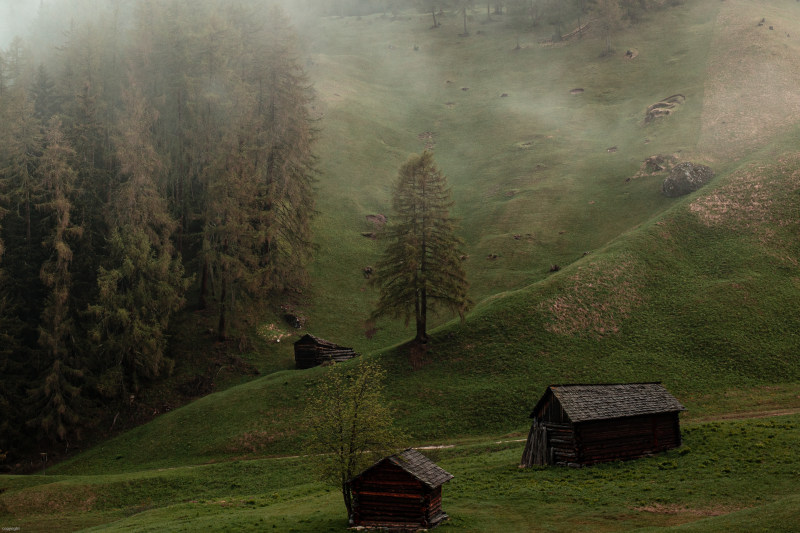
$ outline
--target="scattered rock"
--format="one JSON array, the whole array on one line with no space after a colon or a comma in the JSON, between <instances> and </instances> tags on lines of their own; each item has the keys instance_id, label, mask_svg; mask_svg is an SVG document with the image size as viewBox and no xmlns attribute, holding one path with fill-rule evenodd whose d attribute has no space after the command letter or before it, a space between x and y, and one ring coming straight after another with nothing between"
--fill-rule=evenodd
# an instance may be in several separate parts
<instances>
[{"instance_id":1,"label":"scattered rock","mask_svg":"<svg viewBox=\"0 0 800 533\"><path fill-rule=\"evenodd\" d=\"M369 279L374 272L374 270L372 266L365 266L362 270L363 276L367 279Z\"/></svg>"},{"instance_id":2,"label":"scattered rock","mask_svg":"<svg viewBox=\"0 0 800 533\"><path fill-rule=\"evenodd\" d=\"M554 264L550 266L549 272L555 272L560 271L561 267L558 264Z\"/></svg>"},{"instance_id":3,"label":"scattered rock","mask_svg":"<svg viewBox=\"0 0 800 533\"><path fill-rule=\"evenodd\" d=\"M467 87L462 87L461 90L463 91L467 91L470 89Z\"/></svg>"},{"instance_id":4,"label":"scattered rock","mask_svg":"<svg viewBox=\"0 0 800 533\"><path fill-rule=\"evenodd\" d=\"M584 93L584 89L582 88L574 88L570 90L570 94L573 95L579 95Z\"/></svg>"},{"instance_id":5,"label":"scattered rock","mask_svg":"<svg viewBox=\"0 0 800 533\"><path fill-rule=\"evenodd\" d=\"M492 260L494 260L498 258L499 256L496 254L491 253L493 254L487 254L487 259Z\"/></svg>"},{"instance_id":6,"label":"scattered rock","mask_svg":"<svg viewBox=\"0 0 800 533\"><path fill-rule=\"evenodd\" d=\"M366 222L370 223L379 228L382 228L386 223L388 219L385 215L381 214L371 214L366 216Z\"/></svg>"},{"instance_id":7,"label":"scattered rock","mask_svg":"<svg viewBox=\"0 0 800 533\"><path fill-rule=\"evenodd\" d=\"M677 107L685 102L685 96L681 94L675 94L664 99L648 107L646 112L645 123L647 124L657 119L658 118L670 115Z\"/></svg>"},{"instance_id":8,"label":"scattered rock","mask_svg":"<svg viewBox=\"0 0 800 533\"><path fill-rule=\"evenodd\" d=\"M697 190L706 184L714 177L714 173L712 169L705 165L688 162L682 162L677 165L671 170L669 175L662 184L662 192L665 196L672 197L679 197Z\"/></svg>"},{"instance_id":9,"label":"scattered rock","mask_svg":"<svg viewBox=\"0 0 800 533\"><path fill-rule=\"evenodd\" d=\"M499 96L502 98L507 98L509 96L508 93L503 93Z\"/></svg>"},{"instance_id":10,"label":"scattered rock","mask_svg":"<svg viewBox=\"0 0 800 533\"><path fill-rule=\"evenodd\" d=\"M306 317L302 316L292 313L284 313L284 318L285 322L296 329L302 329L306 321Z\"/></svg>"},{"instance_id":11,"label":"scattered rock","mask_svg":"<svg viewBox=\"0 0 800 533\"><path fill-rule=\"evenodd\" d=\"M617 146L614 146L607 148L607 152L610 153L615 153L618 151L618 147Z\"/></svg>"},{"instance_id":12,"label":"scattered rock","mask_svg":"<svg viewBox=\"0 0 800 533\"><path fill-rule=\"evenodd\" d=\"M434 139L435 133L433 132L428 131L418 134L418 140L425 142L425 150L433 150L436 144Z\"/></svg>"},{"instance_id":13,"label":"scattered rock","mask_svg":"<svg viewBox=\"0 0 800 533\"><path fill-rule=\"evenodd\" d=\"M665 171L671 170L678 162L677 156L671 155L663 155L660 154L651 156L644 160L639 175L650 175Z\"/></svg>"}]
</instances>

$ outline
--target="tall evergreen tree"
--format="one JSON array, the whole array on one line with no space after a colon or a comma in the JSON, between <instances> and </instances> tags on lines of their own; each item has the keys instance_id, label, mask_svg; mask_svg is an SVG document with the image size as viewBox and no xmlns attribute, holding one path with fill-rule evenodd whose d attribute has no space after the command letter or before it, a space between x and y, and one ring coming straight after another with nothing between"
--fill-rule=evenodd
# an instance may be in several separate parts
<instances>
[{"instance_id":1,"label":"tall evergreen tree","mask_svg":"<svg viewBox=\"0 0 800 533\"><path fill-rule=\"evenodd\" d=\"M429 307L444 307L462 316L473 305L467 294L468 284L462 265L461 241L455 234L455 222L448 214L452 204L446 178L436 165L431 152L426 151L421 155L413 155L401 166L393 194L393 212L386 230L387 245L372 281L380 287L379 301L372 315L372 320L386 315L405 319L407 323L413 318L416 324L416 343L427 343L427 320Z\"/></svg>"},{"instance_id":2,"label":"tall evergreen tree","mask_svg":"<svg viewBox=\"0 0 800 533\"><path fill-rule=\"evenodd\" d=\"M119 122L115 145L120 169L120 179L114 188L109 223L111 233L108 244L109 259L107 268L100 267L98 279L98 299L90 308L97 321L92 329L101 375L98 384L99 391L106 397L118 397L137 390L141 379L153 379L172 367L172 361L167 355L167 331L171 317L184 304L183 295L188 283L183 276L183 267L170 239L177 226L169 213L165 198L157 185L156 176L163 174L163 164L153 145L151 136L157 117L132 79L131 88L124 93L125 113Z\"/></svg>"},{"instance_id":3,"label":"tall evergreen tree","mask_svg":"<svg viewBox=\"0 0 800 533\"><path fill-rule=\"evenodd\" d=\"M261 280L261 285L267 289L269 294L279 294L285 291L301 289L308 281L306 266L311 256L311 223L315 206L313 189L316 159L313 153L315 130L308 111L313 98L308 80L299 64L294 44L296 40L285 14L277 7L270 11L265 31L265 42L262 48L255 50L254 58L265 63L253 71L261 73L249 81L256 93L257 135L256 167L262 231L264 235L260 260L268 277Z\"/></svg>"},{"instance_id":4,"label":"tall evergreen tree","mask_svg":"<svg viewBox=\"0 0 800 533\"><path fill-rule=\"evenodd\" d=\"M39 342L46 365L38 383L30 392L34 411L28 425L38 430L46 438L64 440L73 434L79 434L78 428L86 419L88 413L82 412L81 386L85 372L78 348L78 338L71 301L72 276L70 267L73 261L72 243L81 236L82 230L71 221L72 203L76 174L72 166L75 153L68 144L62 132L60 118L54 117L49 123L46 133L46 147L41 158L39 171L46 194L44 200L38 207L47 214L50 229L44 244L51 257L42 265L40 276L49 292L41 318Z\"/></svg>"}]
</instances>

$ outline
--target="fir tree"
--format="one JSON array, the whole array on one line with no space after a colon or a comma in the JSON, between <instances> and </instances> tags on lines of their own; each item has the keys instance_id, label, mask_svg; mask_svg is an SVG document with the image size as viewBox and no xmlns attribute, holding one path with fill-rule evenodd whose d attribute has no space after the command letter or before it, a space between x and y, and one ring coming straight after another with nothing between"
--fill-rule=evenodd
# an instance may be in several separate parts
<instances>
[{"instance_id":1,"label":"fir tree","mask_svg":"<svg viewBox=\"0 0 800 533\"><path fill-rule=\"evenodd\" d=\"M131 79L132 88L124 94L125 113L119 123L116 141L116 151L120 169L120 180L114 188L109 224L112 229L108 244L109 259L107 268L99 268L97 301L90 309L96 320L92 333L102 373L97 385L102 395L109 397L123 396L131 390L137 391L141 378L152 379L171 369L172 361L167 355L167 331L171 317L184 303L183 294L189 281L183 278L183 267L170 239L177 226L169 213L165 198L158 189L155 177L163 172L163 165L152 143L151 133L157 118L154 112L146 103L141 92Z\"/></svg>"},{"instance_id":2,"label":"fir tree","mask_svg":"<svg viewBox=\"0 0 800 533\"><path fill-rule=\"evenodd\" d=\"M44 201L37 206L47 214L50 231L44 244L51 255L42 266L40 276L49 293L41 316L39 342L46 365L37 385L29 391L34 407L34 414L28 425L38 430L47 438L63 440L76 433L79 425L85 422L88 413L82 412L81 384L85 374L77 344L78 339L71 302L73 251L70 244L82 234L82 229L72 223L71 215L76 175L71 162L74 158L74 152L65 140L58 117L54 117L49 123L46 133L46 147L42 156L39 171L45 191Z\"/></svg>"},{"instance_id":3,"label":"fir tree","mask_svg":"<svg viewBox=\"0 0 800 533\"><path fill-rule=\"evenodd\" d=\"M401 167L393 193L393 213L386 231L387 246L372 281L380 287L379 301L372 315L373 320L386 315L405 319L407 324L413 317L416 324L416 342L427 343L427 320L429 307L444 307L462 316L473 305L467 294L468 286L459 249L462 242L455 234L455 223L448 213L452 205L446 178L436 165L431 152L426 151L421 155L414 155Z\"/></svg>"},{"instance_id":4,"label":"fir tree","mask_svg":"<svg viewBox=\"0 0 800 533\"><path fill-rule=\"evenodd\" d=\"M310 226L315 207L313 186L315 173L313 147L316 133L309 115L309 107L313 99L309 83L297 60L294 48L295 37L283 12L275 7L270 12L265 34L264 48L256 51L255 58L264 58L267 63L255 71L263 73L249 82L256 89L257 139L257 167L262 230L265 241L262 246L261 262L266 268L267 279L261 280L262 287L269 288L268 294L279 294L287 290L298 291L308 283L306 267L312 250Z\"/></svg>"}]
</instances>

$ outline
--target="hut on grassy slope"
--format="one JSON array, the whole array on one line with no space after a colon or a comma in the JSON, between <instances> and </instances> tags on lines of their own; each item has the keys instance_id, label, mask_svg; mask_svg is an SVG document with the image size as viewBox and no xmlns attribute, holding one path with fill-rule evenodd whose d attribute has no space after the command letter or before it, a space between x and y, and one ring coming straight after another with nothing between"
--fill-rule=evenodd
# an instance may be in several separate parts
<instances>
[{"instance_id":1,"label":"hut on grassy slope","mask_svg":"<svg viewBox=\"0 0 800 533\"><path fill-rule=\"evenodd\" d=\"M321 339L309 334L307 334L294 343L295 360L297 369L305 369L320 365L327 362L342 362L356 357L358 354L354 352L352 348L340 346L328 341Z\"/></svg>"},{"instance_id":2,"label":"hut on grassy slope","mask_svg":"<svg viewBox=\"0 0 800 533\"><path fill-rule=\"evenodd\" d=\"M640 457L680 446L679 412L686 409L659 383L630 383L624 384L568 385L551 385L536 405L531 415L533 422L522 457L521 466L560 464L579 466L601 462Z\"/></svg>"},{"instance_id":3,"label":"hut on grassy slope","mask_svg":"<svg viewBox=\"0 0 800 533\"><path fill-rule=\"evenodd\" d=\"M407 449L401 453L384 458L351 480L350 485L353 499L352 512L352 525L357 526L394 529L428 529L436 526L449 517L442 509L442 485L454 477L414 449Z\"/></svg>"}]
</instances>

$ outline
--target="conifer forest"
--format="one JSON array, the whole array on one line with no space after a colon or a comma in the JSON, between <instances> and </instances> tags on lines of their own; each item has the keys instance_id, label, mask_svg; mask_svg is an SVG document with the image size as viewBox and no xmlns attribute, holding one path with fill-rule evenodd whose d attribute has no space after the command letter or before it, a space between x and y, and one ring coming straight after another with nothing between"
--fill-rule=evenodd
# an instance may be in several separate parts
<instances>
[{"instance_id":1,"label":"conifer forest","mask_svg":"<svg viewBox=\"0 0 800 533\"><path fill-rule=\"evenodd\" d=\"M44 25L36 50L18 37L0 54L0 345L0 451L38 442L70 443L135 395L143 383L168 373L173 365L166 343L171 320L182 308L205 309L216 314L216 338L225 340L243 305L266 305L301 291L307 282L306 263L310 254L310 220L314 212L315 129L307 108L313 93L296 56L293 31L284 12L255 1L229 3L222 10L217 0L194 1L106 2L105 9L82 21L70 21L66 33L53 37ZM65 21L50 20L55 29ZM47 46L56 37L60 45Z\"/></svg>"}]
</instances>

